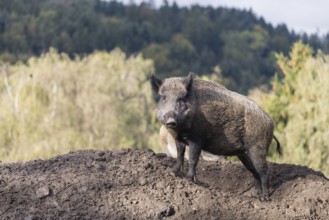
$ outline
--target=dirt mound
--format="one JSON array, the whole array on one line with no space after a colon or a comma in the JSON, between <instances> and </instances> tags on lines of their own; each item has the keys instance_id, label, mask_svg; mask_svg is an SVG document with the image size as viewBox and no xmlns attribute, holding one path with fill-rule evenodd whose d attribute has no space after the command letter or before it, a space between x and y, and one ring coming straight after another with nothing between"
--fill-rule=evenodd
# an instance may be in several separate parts
<instances>
[{"instance_id":1,"label":"dirt mound","mask_svg":"<svg viewBox=\"0 0 329 220\"><path fill-rule=\"evenodd\" d=\"M198 184L191 183L183 176L176 177L171 170L176 160L161 154L156 154L151 151L143 151L126 149L117 152L105 151L79 151L55 157L48 160L38 160L25 163L0 163L0 213L1 219L159 219L163 218L174 219L329 219L329 181L320 173L305 167L285 164L270 164L271 174L271 202L262 202L249 196L253 181L252 175L239 163L224 161L209 162L205 161L200 161L197 172Z\"/></svg>"}]
</instances>

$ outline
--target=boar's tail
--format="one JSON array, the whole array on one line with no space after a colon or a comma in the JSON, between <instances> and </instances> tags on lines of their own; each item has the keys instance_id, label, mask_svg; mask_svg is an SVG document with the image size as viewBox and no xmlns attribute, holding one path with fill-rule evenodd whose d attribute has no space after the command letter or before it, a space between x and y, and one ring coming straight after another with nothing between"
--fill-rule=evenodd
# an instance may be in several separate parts
<instances>
[{"instance_id":1,"label":"boar's tail","mask_svg":"<svg viewBox=\"0 0 329 220\"><path fill-rule=\"evenodd\" d=\"M276 137L275 136L274 134L273 137L277 143L277 151L280 157L283 157L282 149L280 143Z\"/></svg>"}]
</instances>

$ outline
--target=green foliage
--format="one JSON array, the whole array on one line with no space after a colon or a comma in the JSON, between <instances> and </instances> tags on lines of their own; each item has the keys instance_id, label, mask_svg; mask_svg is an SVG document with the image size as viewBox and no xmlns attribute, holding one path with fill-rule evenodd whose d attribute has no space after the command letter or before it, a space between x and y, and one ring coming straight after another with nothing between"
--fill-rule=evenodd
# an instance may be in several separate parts
<instances>
[{"instance_id":1,"label":"green foliage","mask_svg":"<svg viewBox=\"0 0 329 220\"><path fill-rule=\"evenodd\" d=\"M214 67L220 65L222 69L222 74L229 80L228 87L236 91L245 93L251 88L268 82L275 72L274 57L274 52L281 52L286 55L293 42L302 38L304 42L313 43L316 48L325 48L326 41L321 41L315 36L301 36L289 31L285 25L274 27L258 17L251 11L223 8L202 7L195 5L188 8L182 7L166 2L158 9L152 7L152 3L131 4L125 5L117 1L91 0L1 0L0 5L0 61L14 62L18 61L26 61L31 56L39 56L51 47L68 54L72 58L77 54L82 55L89 54L96 50L110 51L118 47L129 55L142 52L145 57L154 60L157 74L162 77L184 75L190 71L203 75L210 74Z\"/></svg>"},{"instance_id":2,"label":"green foliage","mask_svg":"<svg viewBox=\"0 0 329 220\"><path fill-rule=\"evenodd\" d=\"M287 161L308 165L329 174L328 137L328 67L328 56L318 53L314 58L312 49L300 42L295 44L289 55L289 47L298 40L308 43L316 50L320 48L328 52L329 34L320 40L316 35L309 36L305 35L301 36L289 31L285 25L272 26L256 16L251 11L223 8L202 7L197 5L186 8L164 2L164 5L157 9L146 3L125 5L117 1L89 0L1 0L0 5L0 64L9 62L13 65L3 65L0 69L0 160L26 160L39 157L44 158L71 150L85 148L111 149L125 147L152 147L156 150L158 126L155 119L154 109L149 86L146 80L148 74L155 72L162 78L177 75L184 75L190 71L197 73L204 79L218 81L236 91L245 93L251 88L267 83L277 70L283 76L275 75L272 84L272 91L254 90L252 95L276 121L276 133L283 145ZM52 47L57 49L44 54ZM143 54L148 59L143 59L139 53ZM274 64L276 58L279 70ZM94 52L98 50L113 52ZM270 152L275 160L274 152Z\"/></svg>"},{"instance_id":3,"label":"green foliage","mask_svg":"<svg viewBox=\"0 0 329 220\"><path fill-rule=\"evenodd\" d=\"M198 77L203 80L213 81L221 84L225 86L227 86L229 82L229 79L225 78L222 74L222 71L219 66L215 66L211 74L209 75L205 75Z\"/></svg>"},{"instance_id":4,"label":"green foliage","mask_svg":"<svg viewBox=\"0 0 329 220\"><path fill-rule=\"evenodd\" d=\"M274 61L274 57L267 47L269 39L268 33L265 29L258 25L255 25L253 30L246 30L239 32L233 31L222 34L225 44L223 48L223 58L220 64L225 74L235 78L229 82L229 88L236 88L240 85L256 85L262 83L266 83L268 76L264 73L274 72L275 69L271 65ZM237 89L239 92L245 92L242 90ZM239 74L235 74L235 72L239 72Z\"/></svg>"},{"instance_id":5,"label":"green foliage","mask_svg":"<svg viewBox=\"0 0 329 220\"><path fill-rule=\"evenodd\" d=\"M260 101L263 107L274 119L277 125L279 136L282 142L286 161L292 163L303 164L322 171L329 176L329 145L328 141L329 133L329 104L328 100L329 88L329 56L319 51L316 56L312 56L312 48L299 42L293 46L290 57L286 57L281 54L277 56L277 62L284 76L280 81L278 77L274 78L272 85L273 90L269 93L262 93L256 97L254 92L252 96Z\"/></svg>"},{"instance_id":6,"label":"green foliage","mask_svg":"<svg viewBox=\"0 0 329 220\"><path fill-rule=\"evenodd\" d=\"M0 87L0 103L1 107L0 114L0 154L1 160L27 160L37 158L44 158L78 149L113 149L125 147L143 148L148 147L157 148L157 138L158 126L155 122L154 108L149 85L147 78L154 70L152 61L144 59L140 56L126 58L124 53L119 50L115 50L110 53L102 52L96 52L83 58L77 57L73 60L65 54L59 54L54 49L38 58L30 58L27 64L18 64L10 66L3 66L1 70Z\"/></svg>"}]
</instances>

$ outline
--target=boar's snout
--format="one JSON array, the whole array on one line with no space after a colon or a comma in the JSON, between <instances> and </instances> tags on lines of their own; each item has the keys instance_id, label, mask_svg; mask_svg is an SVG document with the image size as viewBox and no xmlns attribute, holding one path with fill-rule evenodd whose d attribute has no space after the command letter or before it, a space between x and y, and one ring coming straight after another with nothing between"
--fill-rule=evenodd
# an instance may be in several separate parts
<instances>
[{"instance_id":1,"label":"boar's snout","mask_svg":"<svg viewBox=\"0 0 329 220\"><path fill-rule=\"evenodd\" d=\"M166 127L171 128L175 128L177 125L177 123L175 119L173 118L168 118L170 119L166 120L165 125Z\"/></svg>"},{"instance_id":2,"label":"boar's snout","mask_svg":"<svg viewBox=\"0 0 329 220\"><path fill-rule=\"evenodd\" d=\"M170 111L170 112L165 113L161 115L161 113L158 115L162 123L168 128L176 128L178 126L178 122L176 118L176 115L174 111Z\"/></svg>"}]
</instances>

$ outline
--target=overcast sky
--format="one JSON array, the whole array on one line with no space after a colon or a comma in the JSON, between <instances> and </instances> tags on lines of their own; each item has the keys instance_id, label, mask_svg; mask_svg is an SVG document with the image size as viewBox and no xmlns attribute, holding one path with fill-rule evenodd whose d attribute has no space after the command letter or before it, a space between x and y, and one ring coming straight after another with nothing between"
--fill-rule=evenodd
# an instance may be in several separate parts
<instances>
[{"instance_id":1,"label":"overcast sky","mask_svg":"<svg viewBox=\"0 0 329 220\"><path fill-rule=\"evenodd\" d=\"M216 7L221 6L250 9L258 16L262 16L266 21L276 25L284 22L290 30L293 29L298 33L305 32L310 34L315 33L322 35L329 32L329 0L198 0L176 0L176 3L180 6L188 6L192 4L197 4L206 6L210 5ZM160 6L164 0L154 0L156 6ZM118 0L127 3L132 0ZM134 0L135 4L140 2L143 0ZM174 0L167 0L171 4Z\"/></svg>"}]
</instances>

